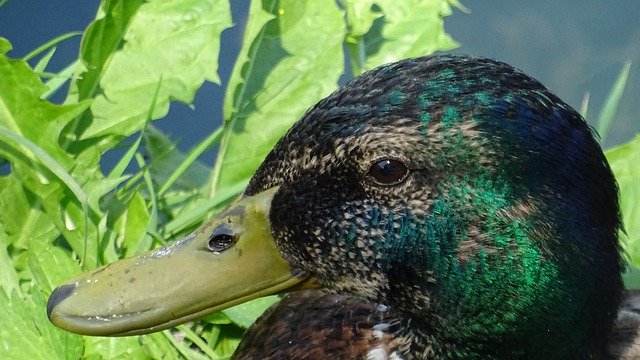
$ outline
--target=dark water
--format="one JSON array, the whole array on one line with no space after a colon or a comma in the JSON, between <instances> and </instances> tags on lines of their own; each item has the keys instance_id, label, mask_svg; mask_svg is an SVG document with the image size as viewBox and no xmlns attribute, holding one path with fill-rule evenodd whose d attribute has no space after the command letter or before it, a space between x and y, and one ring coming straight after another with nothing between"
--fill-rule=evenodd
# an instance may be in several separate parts
<instances>
[{"instance_id":1,"label":"dark water","mask_svg":"<svg viewBox=\"0 0 640 360\"><path fill-rule=\"evenodd\" d=\"M456 52L487 56L512 64L540 80L572 106L579 107L585 93L590 92L589 120L592 124L620 69L627 60L633 61L629 82L617 114L605 143L605 148L627 141L640 131L640 4L637 0L607 1L603 0L559 1L548 0L516 1L483 0L475 1L462 1L472 12L467 14L457 11L445 21L446 30L462 45ZM94 17L98 2L82 0L49 1L21 0L9 0L0 10L0 36L7 37L15 47L10 56L21 57L39 45L62 33L83 30ZM180 141L180 148L187 150L202 139L202 134L213 131L220 121L223 89L214 84L206 84L194 100L195 110L181 104L173 104L169 116L155 123ZM220 71L223 82L227 79L238 49L239 28L224 31ZM76 57L79 38L61 44L51 64L54 70L62 68ZM244 22L248 1L231 1L235 24ZM205 155L205 161L212 164L213 152Z\"/></svg>"}]
</instances>

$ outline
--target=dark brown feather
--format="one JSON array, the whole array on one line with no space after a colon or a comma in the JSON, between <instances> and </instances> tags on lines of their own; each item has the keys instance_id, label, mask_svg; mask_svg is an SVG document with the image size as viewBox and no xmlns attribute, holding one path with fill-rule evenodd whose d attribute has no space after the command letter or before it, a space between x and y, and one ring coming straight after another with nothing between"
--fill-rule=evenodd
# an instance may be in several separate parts
<instances>
[{"instance_id":1,"label":"dark brown feather","mask_svg":"<svg viewBox=\"0 0 640 360\"><path fill-rule=\"evenodd\" d=\"M279 359L367 359L367 355L372 349L381 348L389 357L394 351L402 358L402 349L408 347L408 340L402 336L401 322L391 309L353 297L334 294L328 294L318 291L308 291L286 295L281 302L270 309L250 328L233 358L237 360L254 359L274 360ZM607 358L625 360L640 359L640 291L627 291L623 305L618 315L607 349ZM374 327L380 324L389 324L378 328L385 328L385 331L376 332Z\"/></svg>"},{"instance_id":2,"label":"dark brown feather","mask_svg":"<svg viewBox=\"0 0 640 360\"><path fill-rule=\"evenodd\" d=\"M288 295L277 305L271 308L250 327L243 341L233 357L234 360L255 359L273 360L281 359L366 359L372 350L377 354L391 354L406 345L406 340L399 336L400 322L392 310L384 306L371 303L355 297L325 293L318 291L307 291Z\"/></svg>"}]
</instances>

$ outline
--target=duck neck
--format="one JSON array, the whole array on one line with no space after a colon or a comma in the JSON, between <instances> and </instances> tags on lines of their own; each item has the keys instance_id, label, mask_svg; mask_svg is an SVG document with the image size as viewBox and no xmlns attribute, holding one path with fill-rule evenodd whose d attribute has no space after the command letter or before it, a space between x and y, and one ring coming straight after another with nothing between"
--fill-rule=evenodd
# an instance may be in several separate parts
<instances>
[{"instance_id":1,"label":"duck neck","mask_svg":"<svg viewBox=\"0 0 640 360\"><path fill-rule=\"evenodd\" d=\"M500 283L503 287L487 282L485 286L477 286L456 289L443 287L434 289L428 303L414 304L406 308L403 303L391 304L391 308L399 309L404 322L402 337L405 338L407 359L433 359L550 358L596 358L603 350L606 337L606 330L610 325L599 318L599 308L589 307L590 296L566 290L575 286L570 278L562 276L552 277L545 283L537 283L538 287L527 285L525 274L511 274L519 271L517 267L507 266L504 273L497 274L493 281ZM546 268L542 267L536 270L538 278L548 274ZM465 285L465 280L455 278L450 283ZM419 295L409 297L404 293L403 298L419 299ZM472 281L472 277L466 277L467 285ZM477 274L482 272L477 268L472 273ZM519 279L521 284L513 283ZM514 293L510 289L517 289Z\"/></svg>"},{"instance_id":2,"label":"duck neck","mask_svg":"<svg viewBox=\"0 0 640 360\"><path fill-rule=\"evenodd\" d=\"M471 338L457 335L451 336L457 330L450 325L439 329L431 324L413 319L406 322L406 326L399 336L405 346L398 350L403 354L403 359L410 360L428 359L439 360L470 359L497 359L520 358L601 358L590 347L563 347L556 344L546 343L544 339L537 336L534 330L527 337L517 336L498 340ZM559 338L565 337L560 333Z\"/></svg>"}]
</instances>

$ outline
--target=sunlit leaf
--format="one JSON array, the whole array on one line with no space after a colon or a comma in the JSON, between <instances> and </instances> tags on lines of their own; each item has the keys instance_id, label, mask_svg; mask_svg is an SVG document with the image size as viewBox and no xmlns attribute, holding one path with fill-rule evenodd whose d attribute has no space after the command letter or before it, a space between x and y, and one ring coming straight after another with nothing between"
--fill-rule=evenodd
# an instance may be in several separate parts
<instances>
[{"instance_id":1,"label":"sunlit leaf","mask_svg":"<svg viewBox=\"0 0 640 360\"><path fill-rule=\"evenodd\" d=\"M234 306L223 311L224 314L232 321L236 324L242 327L247 328L254 323L258 316L275 303L279 301L279 296L268 296L252 300L252 301Z\"/></svg>"},{"instance_id":2,"label":"sunlit leaf","mask_svg":"<svg viewBox=\"0 0 640 360\"><path fill-rule=\"evenodd\" d=\"M85 207L87 203L87 195L78 180L88 181L97 174L93 171L87 171L83 162L67 153L58 142L62 129L89 106L88 102L64 105L56 105L41 99L46 88L38 77L23 60L11 59L0 53L0 76L3 80L0 84L0 149L0 155L12 163L12 176L18 177L24 187L37 196L38 200L52 222L79 254L87 253L85 241L89 228L86 224L87 213ZM7 50L11 47L4 39L0 39L0 48ZM93 263L96 259L94 251L88 251ZM70 174L71 170L76 170L75 177Z\"/></svg>"},{"instance_id":3,"label":"sunlit leaf","mask_svg":"<svg viewBox=\"0 0 640 360\"><path fill-rule=\"evenodd\" d=\"M165 360L182 359L176 349L166 336L164 332L159 332L140 337L139 339L142 346L143 351L153 359L161 359Z\"/></svg>"},{"instance_id":4,"label":"sunlit leaf","mask_svg":"<svg viewBox=\"0 0 640 360\"><path fill-rule=\"evenodd\" d=\"M31 242L28 253L29 255L29 268L34 276L34 280L38 283L40 288L48 294L61 283L79 274L81 270L78 262L71 258L68 252L51 244L41 237Z\"/></svg>"},{"instance_id":5,"label":"sunlit leaf","mask_svg":"<svg viewBox=\"0 0 640 360\"><path fill-rule=\"evenodd\" d=\"M83 358L88 359L112 359L125 360L129 359L136 360L151 360L150 356L146 354L143 347L140 343L137 336L131 336L127 337L83 337L84 343L84 351Z\"/></svg>"},{"instance_id":6,"label":"sunlit leaf","mask_svg":"<svg viewBox=\"0 0 640 360\"><path fill-rule=\"evenodd\" d=\"M47 67L56 50L56 47L52 47L46 52L34 67L33 69L36 73L40 73L46 71L46 67Z\"/></svg>"},{"instance_id":7,"label":"sunlit leaf","mask_svg":"<svg viewBox=\"0 0 640 360\"><path fill-rule=\"evenodd\" d=\"M171 98L186 103L191 102L197 89L206 81L220 82L217 73L217 61L220 44L219 37L221 32L231 24L228 2L221 0L185 0L140 2L136 1L113 0L103 3L105 16L94 23L83 38L82 53L88 69L77 83L78 98L96 97L91 108L92 120L81 136L85 139L111 134L119 136L127 136L139 129L146 120L151 102L160 84L157 100L152 115L153 120L166 115Z\"/></svg>"},{"instance_id":8,"label":"sunlit leaf","mask_svg":"<svg viewBox=\"0 0 640 360\"><path fill-rule=\"evenodd\" d=\"M302 2L293 0L254 0L251 4L244 43L227 88L224 107L225 127L210 187L212 196L218 191L249 178L276 142L297 119L311 106L336 88L338 79L343 70L343 57L342 46L345 30L341 12L334 1L328 0Z\"/></svg>"},{"instance_id":9,"label":"sunlit leaf","mask_svg":"<svg viewBox=\"0 0 640 360\"><path fill-rule=\"evenodd\" d=\"M627 62L623 67L615 83L606 100L597 120L597 130L603 142L606 137L612 121L614 117L621 98L622 98L629 74L631 62Z\"/></svg>"},{"instance_id":10,"label":"sunlit leaf","mask_svg":"<svg viewBox=\"0 0 640 360\"><path fill-rule=\"evenodd\" d=\"M439 50L449 50L457 47L457 43L444 31L444 18L452 13L451 6L460 7L458 2L447 0L412 0L406 1L384 0L369 0L365 1L344 1L347 11L351 32L347 40L347 45L350 51L352 68L355 75L384 64L407 58L427 55ZM379 9L383 16L379 16L378 12L371 10L374 5Z\"/></svg>"},{"instance_id":11,"label":"sunlit leaf","mask_svg":"<svg viewBox=\"0 0 640 360\"><path fill-rule=\"evenodd\" d=\"M150 170L154 179L159 185L163 185L168 182L174 186L174 190L189 191L194 191L206 185L211 170L198 160L197 157L188 157L177 148L177 144L171 141L169 137L154 127L150 126L145 133L145 148L151 159ZM176 177L176 170L181 172Z\"/></svg>"},{"instance_id":12,"label":"sunlit leaf","mask_svg":"<svg viewBox=\"0 0 640 360\"><path fill-rule=\"evenodd\" d=\"M7 252L5 244L0 244L0 291L4 291L5 293L20 292L19 279L18 275L14 269L13 264L9 255Z\"/></svg>"},{"instance_id":13,"label":"sunlit leaf","mask_svg":"<svg viewBox=\"0 0 640 360\"><path fill-rule=\"evenodd\" d=\"M618 183L620 191L620 202L624 226L627 235L623 237L623 244L633 266L640 268L640 168L640 135L637 135L632 141L607 151L606 155Z\"/></svg>"},{"instance_id":14,"label":"sunlit leaf","mask_svg":"<svg viewBox=\"0 0 640 360\"><path fill-rule=\"evenodd\" d=\"M14 360L32 359L37 360L51 360L66 359L71 360L80 359L82 352L82 337L58 329L50 324L43 309L45 308L45 302L38 288L33 288L30 297L21 298L15 290L9 294L0 288L0 306L3 310L0 314L0 340L0 353L3 359Z\"/></svg>"}]
</instances>

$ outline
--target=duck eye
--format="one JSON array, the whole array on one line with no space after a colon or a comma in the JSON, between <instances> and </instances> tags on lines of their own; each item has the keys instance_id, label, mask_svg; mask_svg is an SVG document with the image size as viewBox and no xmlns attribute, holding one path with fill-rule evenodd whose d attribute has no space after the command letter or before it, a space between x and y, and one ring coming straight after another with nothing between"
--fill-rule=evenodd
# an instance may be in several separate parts
<instances>
[{"instance_id":1,"label":"duck eye","mask_svg":"<svg viewBox=\"0 0 640 360\"><path fill-rule=\"evenodd\" d=\"M215 253L219 253L231 247L236 241L235 236L227 229L223 227L217 227L213 232L208 242L208 249Z\"/></svg>"},{"instance_id":2,"label":"duck eye","mask_svg":"<svg viewBox=\"0 0 640 360\"><path fill-rule=\"evenodd\" d=\"M395 185L403 181L406 177L408 173L408 168L400 161L392 159L381 159L372 164L367 174L379 185Z\"/></svg>"}]
</instances>

